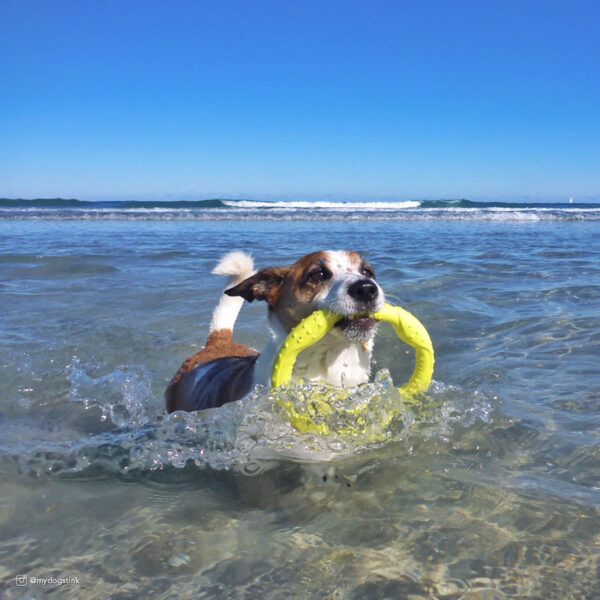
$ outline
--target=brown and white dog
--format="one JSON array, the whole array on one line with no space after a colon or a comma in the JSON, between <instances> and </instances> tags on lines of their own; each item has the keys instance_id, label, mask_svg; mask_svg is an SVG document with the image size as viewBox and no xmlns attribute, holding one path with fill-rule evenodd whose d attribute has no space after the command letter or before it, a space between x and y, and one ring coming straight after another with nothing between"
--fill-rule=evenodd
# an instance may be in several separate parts
<instances>
[{"instance_id":1,"label":"brown and white dog","mask_svg":"<svg viewBox=\"0 0 600 600\"><path fill-rule=\"evenodd\" d=\"M346 251L320 251L305 256L290 267L277 267L255 272L252 257L242 252L233 252L223 257L212 273L230 276L230 284L214 312L206 345L203 350L185 361L170 383L165 394L168 413L178 410L191 411L217 407L243 397L257 384L269 386L273 364L281 346L292 328L316 309L327 308L345 317L320 341L304 351L298 356L293 372L293 380L302 379L352 387L368 381L376 320L362 314L380 310L384 303L384 293L376 282L373 269L358 253ZM263 300L268 303L268 321L272 338L263 352L233 342L233 328L244 299L248 301Z\"/></svg>"}]
</instances>

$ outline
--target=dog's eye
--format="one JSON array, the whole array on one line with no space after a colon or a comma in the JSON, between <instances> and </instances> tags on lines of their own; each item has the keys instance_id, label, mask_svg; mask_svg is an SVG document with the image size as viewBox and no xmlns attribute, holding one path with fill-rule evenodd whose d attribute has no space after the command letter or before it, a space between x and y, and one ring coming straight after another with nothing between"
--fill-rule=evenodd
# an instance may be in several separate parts
<instances>
[{"instance_id":1,"label":"dog's eye","mask_svg":"<svg viewBox=\"0 0 600 600\"><path fill-rule=\"evenodd\" d=\"M374 274L373 270L368 267L364 267L362 270L362 273L365 277L373 279L375 278L375 274Z\"/></svg>"},{"instance_id":2,"label":"dog's eye","mask_svg":"<svg viewBox=\"0 0 600 600\"><path fill-rule=\"evenodd\" d=\"M318 283L326 280L332 277L330 273L324 269L319 269L311 272L307 277L307 281L309 281L312 283Z\"/></svg>"}]
</instances>

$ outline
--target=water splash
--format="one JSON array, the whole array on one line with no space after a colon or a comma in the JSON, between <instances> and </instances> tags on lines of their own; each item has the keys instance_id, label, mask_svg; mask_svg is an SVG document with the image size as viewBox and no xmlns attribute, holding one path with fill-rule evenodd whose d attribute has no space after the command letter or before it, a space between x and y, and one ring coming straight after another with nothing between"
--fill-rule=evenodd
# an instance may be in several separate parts
<instances>
[{"instance_id":1,"label":"water splash","mask_svg":"<svg viewBox=\"0 0 600 600\"><path fill-rule=\"evenodd\" d=\"M385 369L380 370L373 381L344 394L315 384L296 383L276 391L258 387L245 399L219 408L195 413L178 412L165 416L161 400L153 394L148 372L140 366L119 367L108 374L93 376L97 366L84 367L76 356L67 369L71 386L70 399L83 405L86 410L100 410L100 420L114 423L115 428L96 435L86 435L68 442L40 441L16 448L9 460L17 470L37 475L65 475L111 473L127 476L136 473L189 466L234 471L249 475L257 474L282 461L308 464L323 463L377 449L392 443L406 442L407 453L415 440L446 439L456 425L468 427L477 421L488 421L492 408L488 399L467 396L459 389L434 382L430 392L415 403L406 403L395 387L389 372ZM330 412L312 415L322 423L328 423L329 435L303 434L291 426L277 400L282 395L300 411L310 410L315 394L327 399L331 407Z\"/></svg>"},{"instance_id":2,"label":"water splash","mask_svg":"<svg viewBox=\"0 0 600 600\"><path fill-rule=\"evenodd\" d=\"M70 401L82 402L87 410L97 407L101 410L103 422L109 420L117 426L136 425L142 425L152 422L163 408L152 393L150 373L143 366L121 366L106 375L94 377L88 374L87 370L82 367L80 359L74 355L71 363L67 366L67 377L71 385Z\"/></svg>"}]
</instances>

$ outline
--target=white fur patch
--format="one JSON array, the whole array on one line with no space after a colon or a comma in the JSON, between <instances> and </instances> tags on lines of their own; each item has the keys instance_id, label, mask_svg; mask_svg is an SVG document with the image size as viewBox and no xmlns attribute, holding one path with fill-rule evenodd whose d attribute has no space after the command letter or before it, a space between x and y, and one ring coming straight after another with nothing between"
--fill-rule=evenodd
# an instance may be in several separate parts
<instances>
[{"instance_id":1,"label":"white fur patch","mask_svg":"<svg viewBox=\"0 0 600 600\"><path fill-rule=\"evenodd\" d=\"M328 266L332 270L333 278L333 283L326 297L320 299L320 307L327 308L338 314L345 315L353 315L364 311L364 307L361 307L357 301L348 294L348 289L351 284L366 277L360 271L360 266L353 263L347 251L327 251L328 261ZM371 280L377 286L378 292L377 298L370 312L375 312L381 309L385 301L385 296L381 288L376 281Z\"/></svg>"},{"instance_id":2,"label":"white fur patch","mask_svg":"<svg viewBox=\"0 0 600 600\"><path fill-rule=\"evenodd\" d=\"M229 281L226 289L235 286L254 274L254 265L252 257L248 254L240 251L234 251L223 256L212 272L213 274L229 276ZM211 332L222 329L233 329L236 320L244 301L243 298L237 296L233 297L223 294L223 295L213 313L209 331Z\"/></svg>"},{"instance_id":3,"label":"white fur patch","mask_svg":"<svg viewBox=\"0 0 600 600\"><path fill-rule=\"evenodd\" d=\"M223 256L211 273L218 275L232 276L233 280L230 282L230 286L239 283L250 276L254 273L254 264L251 255L241 251L233 251Z\"/></svg>"}]
</instances>

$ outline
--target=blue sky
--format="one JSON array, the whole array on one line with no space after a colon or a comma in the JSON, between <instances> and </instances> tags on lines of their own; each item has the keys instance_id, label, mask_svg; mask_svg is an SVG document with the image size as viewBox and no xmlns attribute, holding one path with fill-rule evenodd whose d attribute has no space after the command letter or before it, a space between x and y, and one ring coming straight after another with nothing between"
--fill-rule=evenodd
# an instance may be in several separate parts
<instances>
[{"instance_id":1,"label":"blue sky","mask_svg":"<svg viewBox=\"0 0 600 600\"><path fill-rule=\"evenodd\" d=\"M379 2L275 1L119 1L4 0L0 1L0 197L75 197L83 199L159 198L192 199L209 197L386 199L441 198L566 200L600 199L600 1L476 1L424 0Z\"/></svg>"}]
</instances>

